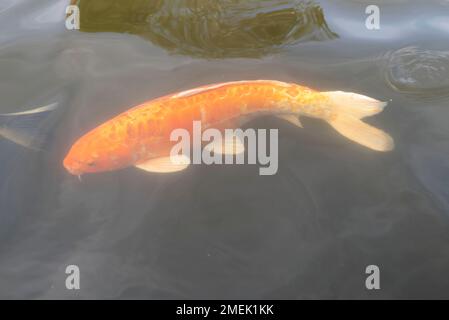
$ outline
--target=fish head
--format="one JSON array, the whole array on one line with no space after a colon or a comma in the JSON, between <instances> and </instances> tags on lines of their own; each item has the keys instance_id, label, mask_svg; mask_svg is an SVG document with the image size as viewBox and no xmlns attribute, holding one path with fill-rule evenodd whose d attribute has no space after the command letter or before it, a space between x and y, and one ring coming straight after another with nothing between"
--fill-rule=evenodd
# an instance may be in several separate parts
<instances>
[{"instance_id":1,"label":"fish head","mask_svg":"<svg viewBox=\"0 0 449 320\"><path fill-rule=\"evenodd\" d=\"M128 165L131 161L128 150L122 150L122 147L109 141L105 141L98 135L88 135L81 138L73 145L64 159L63 164L67 171L73 175L81 175L87 173L110 171L122 168Z\"/></svg>"}]
</instances>

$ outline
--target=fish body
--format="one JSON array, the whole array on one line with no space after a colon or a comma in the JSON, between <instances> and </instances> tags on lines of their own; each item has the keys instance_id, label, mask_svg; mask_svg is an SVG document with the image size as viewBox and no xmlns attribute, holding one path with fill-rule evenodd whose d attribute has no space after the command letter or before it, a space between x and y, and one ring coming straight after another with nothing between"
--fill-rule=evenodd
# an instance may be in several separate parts
<instances>
[{"instance_id":1,"label":"fish body","mask_svg":"<svg viewBox=\"0 0 449 320\"><path fill-rule=\"evenodd\" d=\"M341 133L351 139L379 151L392 150L392 139L382 131L359 121L362 117L380 112L386 104L365 96L338 91L332 92L320 92L297 84L267 80L256 80L252 81L239 81L208 85L169 95L146 102L120 114L89 132L76 141L65 158L63 164L70 173L77 175L88 173L115 170L130 166L137 166L150 160L167 157L173 144L169 135L176 129L184 129L191 132L193 121L201 121L203 129L210 128L234 128L251 118L262 115L273 114L301 126L297 116L305 116L323 119L328 122ZM379 141L369 142L363 140L372 138L351 137L347 135L359 135L349 127L354 126L356 130L368 130L371 135L375 135ZM345 106L341 104L353 104Z\"/></svg>"}]
</instances>

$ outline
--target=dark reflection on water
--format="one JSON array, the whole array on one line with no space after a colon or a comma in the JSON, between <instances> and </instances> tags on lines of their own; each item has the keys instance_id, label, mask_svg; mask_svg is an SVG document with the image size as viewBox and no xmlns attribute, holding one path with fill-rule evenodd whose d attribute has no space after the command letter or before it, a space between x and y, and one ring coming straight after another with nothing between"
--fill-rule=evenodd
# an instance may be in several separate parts
<instances>
[{"instance_id":1,"label":"dark reflection on water","mask_svg":"<svg viewBox=\"0 0 449 320\"><path fill-rule=\"evenodd\" d=\"M327 26L322 8L314 1L258 0L224 0L220 1L184 0L171 1L159 0L133 0L129 1L113 0L75 0L71 2L79 5L81 12L81 31L90 32L115 32L136 34L171 52L209 58L228 57L256 57L275 52L286 46L305 41L318 41L332 39L338 36Z\"/></svg>"}]
</instances>

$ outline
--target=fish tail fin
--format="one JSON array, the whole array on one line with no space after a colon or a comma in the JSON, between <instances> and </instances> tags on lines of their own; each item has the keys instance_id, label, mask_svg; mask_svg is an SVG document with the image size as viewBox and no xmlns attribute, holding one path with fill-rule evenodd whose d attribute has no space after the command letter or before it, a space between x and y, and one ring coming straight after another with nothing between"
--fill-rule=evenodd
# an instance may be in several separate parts
<instances>
[{"instance_id":1,"label":"fish tail fin","mask_svg":"<svg viewBox=\"0 0 449 320\"><path fill-rule=\"evenodd\" d=\"M332 104L336 110L336 117L328 121L332 127L341 134L349 139L369 148L378 151L389 151L394 149L394 141L391 136L383 131L361 121L362 118L376 114L381 112L388 103L384 102L362 95L348 92L337 91L326 93L330 98Z\"/></svg>"},{"instance_id":2,"label":"fish tail fin","mask_svg":"<svg viewBox=\"0 0 449 320\"><path fill-rule=\"evenodd\" d=\"M389 102L383 102L370 97L359 94L349 92L337 91L330 92L324 92L330 98L332 105L336 108L339 113L348 113L357 118L357 119L361 119L365 117L374 115L381 112L386 106Z\"/></svg>"},{"instance_id":3,"label":"fish tail fin","mask_svg":"<svg viewBox=\"0 0 449 320\"><path fill-rule=\"evenodd\" d=\"M50 128L49 121L54 117L50 117L57 108L58 104L54 103L49 105L25 111L5 114L0 114L0 136L25 147L37 150L41 150L47 141L50 133Z\"/></svg>"}]
</instances>

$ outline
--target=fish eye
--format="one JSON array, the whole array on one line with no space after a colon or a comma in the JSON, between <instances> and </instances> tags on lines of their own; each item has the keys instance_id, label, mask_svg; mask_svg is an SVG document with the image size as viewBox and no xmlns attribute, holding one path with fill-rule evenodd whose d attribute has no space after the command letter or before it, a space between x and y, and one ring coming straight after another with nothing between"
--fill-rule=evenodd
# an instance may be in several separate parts
<instances>
[{"instance_id":1,"label":"fish eye","mask_svg":"<svg viewBox=\"0 0 449 320\"><path fill-rule=\"evenodd\" d=\"M87 165L91 167L95 166L95 161L90 161L86 163Z\"/></svg>"}]
</instances>

